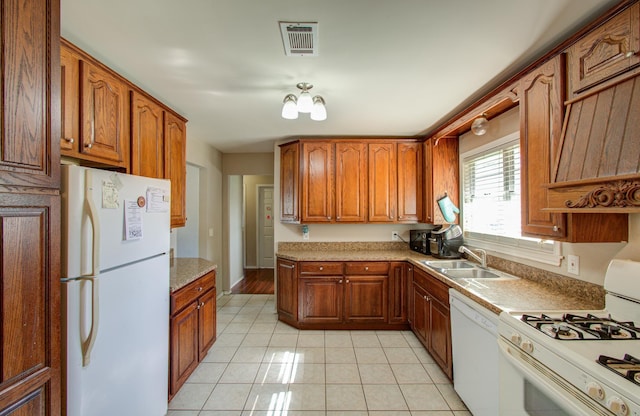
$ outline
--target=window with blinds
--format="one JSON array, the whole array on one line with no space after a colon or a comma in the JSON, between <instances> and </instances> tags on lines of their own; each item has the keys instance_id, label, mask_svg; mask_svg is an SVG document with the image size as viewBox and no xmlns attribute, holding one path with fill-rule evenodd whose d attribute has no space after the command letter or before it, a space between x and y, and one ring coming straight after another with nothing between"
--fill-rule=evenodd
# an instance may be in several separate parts
<instances>
[{"instance_id":1,"label":"window with blinds","mask_svg":"<svg viewBox=\"0 0 640 416\"><path fill-rule=\"evenodd\" d=\"M463 158L463 227L465 233L482 234L516 238L521 238L520 169L520 160L519 139L515 139L485 151Z\"/></svg>"}]
</instances>

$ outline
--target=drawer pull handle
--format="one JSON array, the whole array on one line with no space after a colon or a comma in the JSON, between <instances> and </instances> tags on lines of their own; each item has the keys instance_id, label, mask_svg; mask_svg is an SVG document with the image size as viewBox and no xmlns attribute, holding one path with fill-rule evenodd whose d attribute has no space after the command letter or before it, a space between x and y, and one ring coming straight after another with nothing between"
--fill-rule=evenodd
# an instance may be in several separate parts
<instances>
[{"instance_id":1,"label":"drawer pull handle","mask_svg":"<svg viewBox=\"0 0 640 416\"><path fill-rule=\"evenodd\" d=\"M295 265L282 264L279 266L290 269L294 269L295 267Z\"/></svg>"}]
</instances>

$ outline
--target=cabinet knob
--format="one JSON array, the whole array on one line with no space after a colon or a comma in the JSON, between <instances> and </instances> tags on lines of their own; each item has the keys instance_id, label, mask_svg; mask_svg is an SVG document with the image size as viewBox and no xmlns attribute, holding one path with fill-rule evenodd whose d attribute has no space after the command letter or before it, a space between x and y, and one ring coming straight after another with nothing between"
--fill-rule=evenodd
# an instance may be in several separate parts
<instances>
[{"instance_id":1,"label":"cabinet knob","mask_svg":"<svg viewBox=\"0 0 640 416\"><path fill-rule=\"evenodd\" d=\"M423 295L424 300L427 300L428 302L428 297L425 295Z\"/></svg>"},{"instance_id":2,"label":"cabinet knob","mask_svg":"<svg viewBox=\"0 0 640 416\"><path fill-rule=\"evenodd\" d=\"M336 220L340 220L340 218L342 217L338 216L337 215Z\"/></svg>"},{"instance_id":3,"label":"cabinet knob","mask_svg":"<svg viewBox=\"0 0 640 416\"><path fill-rule=\"evenodd\" d=\"M412 270L411 266L410 268L409 266L408 271L411 272Z\"/></svg>"},{"instance_id":4,"label":"cabinet knob","mask_svg":"<svg viewBox=\"0 0 640 416\"><path fill-rule=\"evenodd\" d=\"M320 266L319 269L321 271L323 271L323 266Z\"/></svg>"},{"instance_id":5,"label":"cabinet knob","mask_svg":"<svg viewBox=\"0 0 640 416\"><path fill-rule=\"evenodd\" d=\"M369 269L369 267L367 266L365 266L365 271L368 271Z\"/></svg>"},{"instance_id":6,"label":"cabinet knob","mask_svg":"<svg viewBox=\"0 0 640 416\"><path fill-rule=\"evenodd\" d=\"M75 139L74 141L74 138L68 137L70 138L64 137L66 138L62 138L67 142L70 143L74 143Z\"/></svg>"},{"instance_id":7,"label":"cabinet knob","mask_svg":"<svg viewBox=\"0 0 640 416\"><path fill-rule=\"evenodd\" d=\"M93 147L93 143L88 143L84 145L86 146L85 147L89 149L91 149Z\"/></svg>"},{"instance_id":8,"label":"cabinet knob","mask_svg":"<svg viewBox=\"0 0 640 416\"><path fill-rule=\"evenodd\" d=\"M626 58L630 58L636 54L636 51L628 51L625 55Z\"/></svg>"},{"instance_id":9,"label":"cabinet knob","mask_svg":"<svg viewBox=\"0 0 640 416\"><path fill-rule=\"evenodd\" d=\"M197 290L199 292L203 290L203 288L202 287L198 287Z\"/></svg>"},{"instance_id":10,"label":"cabinet knob","mask_svg":"<svg viewBox=\"0 0 640 416\"><path fill-rule=\"evenodd\" d=\"M340 278L339 283L343 283L343 280L341 279Z\"/></svg>"},{"instance_id":11,"label":"cabinet knob","mask_svg":"<svg viewBox=\"0 0 640 416\"><path fill-rule=\"evenodd\" d=\"M349 283L349 280L347 278L346 283Z\"/></svg>"},{"instance_id":12,"label":"cabinet knob","mask_svg":"<svg viewBox=\"0 0 640 416\"><path fill-rule=\"evenodd\" d=\"M553 231L556 232L558 232L560 229L561 228L556 225L553 226Z\"/></svg>"},{"instance_id":13,"label":"cabinet knob","mask_svg":"<svg viewBox=\"0 0 640 416\"><path fill-rule=\"evenodd\" d=\"M327 219L330 220L331 220L331 216L327 216Z\"/></svg>"}]
</instances>

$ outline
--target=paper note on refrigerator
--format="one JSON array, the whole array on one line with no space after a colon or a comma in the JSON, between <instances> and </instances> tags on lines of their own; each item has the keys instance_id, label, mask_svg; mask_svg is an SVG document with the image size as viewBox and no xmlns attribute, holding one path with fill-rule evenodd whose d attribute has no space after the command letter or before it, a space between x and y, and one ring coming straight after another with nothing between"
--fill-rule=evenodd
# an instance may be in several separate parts
<instances>
[{"instance_id":1,"label":"paper note on refrigerator","mask_svg":"<svg viewBox=\"0 0 640 416\"><path fill-rule=\"evenodd\" d=\"M125 240L133 240L142 239L143 237L142 214L141 209L136 200L125 200L124 208Z\"/></svg>"},{"instance_id":2,"label":"paper note on refrigerator","mask_svg":"<svg viewBox=\"0 0 640 416\"><path fill-rule=\"evenodd\" d=\"M169 211L170 207L170 194L168 190L156 187L147 187L147 204L146 209L148 213L159 212L165 212Z\"/></svg>"}]
</instances>

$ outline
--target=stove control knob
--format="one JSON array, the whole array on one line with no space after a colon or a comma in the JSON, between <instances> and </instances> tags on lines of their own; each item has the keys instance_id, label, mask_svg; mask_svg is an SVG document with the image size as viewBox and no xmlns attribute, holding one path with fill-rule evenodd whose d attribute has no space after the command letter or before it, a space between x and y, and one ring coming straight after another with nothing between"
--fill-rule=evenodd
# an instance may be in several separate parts
<instances>
[{"instance_id":1,"label":"stove control knob","mask_svg":"<svg viewBox=\"0 0 640 416\"><path fill-rule=\"evenodd\" d=\"M529 354L533 353L534 347L533 343L529 340L524 340L521 345L522 350Z\"/></svg>"},{"instance_id":2,"label":"stove control knob","mask_svg":"<svg viewBox=\"0 0 640 416\"><path fill-rule=\"evenodd\" d=\"M587 386L587 394L592 398L595 400L601 401L603 400L605 395L603 389L598 383L594 382L590 382Z\"/></svg>"},{"instance_id":3,"label":"stove control knob","mask_svg":"<svg viewBox=\"0 0 640 416\"><path fill-rule=\"evenodd\" d=\"M520 334L516 333L512 333L511 337L511 341L515 344L519 346L522 340Z\"/></svg>"},{"instance_id":4,"label":"stove control knob","mask_svg":"<svg viewBox=\"0 0 640 416\"><path fill-rule=\"evenodd\" d=\"M628 415L629 409L625 402L618 397L614 396L608 400L607 405L608 409L616 415L620 416L624 416Z\"/></svg>"}]
</instances>

